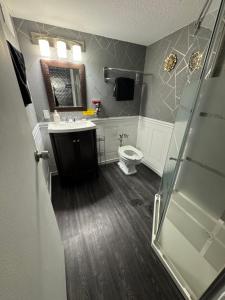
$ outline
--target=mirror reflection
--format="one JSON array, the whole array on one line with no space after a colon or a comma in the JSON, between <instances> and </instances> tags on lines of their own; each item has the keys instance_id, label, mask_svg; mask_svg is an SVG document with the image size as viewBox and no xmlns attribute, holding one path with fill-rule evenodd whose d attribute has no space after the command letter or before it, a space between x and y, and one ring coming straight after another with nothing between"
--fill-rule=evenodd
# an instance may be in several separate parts
<instances>
[{"instance_id":1,"label":"mirror reflection","mask_svg":"<svg viewBox=\"0 0 225 300\"><path fill-rule=\"evenodd\" d=\"M55 104L56 107L72 106L78 106L82 105L81 101L80 80L79 69L63 68L56 67L50 66L49 69L50 78L54 96Z\"/></svg>"}]
</instances>

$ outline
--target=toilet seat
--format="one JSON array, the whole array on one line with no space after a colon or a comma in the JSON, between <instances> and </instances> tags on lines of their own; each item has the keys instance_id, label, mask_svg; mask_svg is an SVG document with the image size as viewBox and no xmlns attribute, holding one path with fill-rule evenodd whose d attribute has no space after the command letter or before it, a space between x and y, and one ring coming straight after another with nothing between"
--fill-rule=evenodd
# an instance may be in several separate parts
<instances>
[{"instance_id":1,"label":"toilet seat","mask_svg":"<svg viewBox=\"0 0 225 300\"><path fill-rule=\"evenodd\" d=\"M119 148L119 153L122 158L130 160L140 160L144 157L143 156L142 152L135 148L135 147L128 145L120 147Z\"/></svg>"},{"instance_id":2,"label":"toilet seat","mask_svg":"<svg viewBox=\"0 0 225 300\"><path fill-rule=\"evenodd\" d=\"M119 161L118 164L119 168L127 175L131 175L136 173L137 171L136 166L141 163L141 161L143 158L143 153L139 150L132 146L128 145L124 146L122 146L118 148Z\"/></svg>"}]
</instances>

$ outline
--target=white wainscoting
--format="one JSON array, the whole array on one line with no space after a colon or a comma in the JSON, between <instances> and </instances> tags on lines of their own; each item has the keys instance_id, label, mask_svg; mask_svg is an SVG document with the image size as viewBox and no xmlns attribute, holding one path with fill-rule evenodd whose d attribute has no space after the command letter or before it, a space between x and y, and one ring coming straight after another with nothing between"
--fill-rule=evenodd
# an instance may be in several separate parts
<instances>
[{"instance_id":1,"label":"white wainscoting","mask_svg":"<svg viewBox=\"0 0 225 300\"><path fill-rule=\"evenodd\" d=\"M160 176L162 176L167 154L169 146L173 128L173 124L166 122L140 116L139 118L138 127L137 144L137 148L143 152L144 156L143 163L145 164L154 171Z\"/></svg>"},{"instance_id":2,"label":"white wainscoting","mask_svg":"<svg viewBox=\"0 0 225 300\"><path fill-rule=\"evenodd\" d=\"M124 138L124 145L128 144L136 147L137 137L137 132L139 117L137 116L129 116L125 117L113 117L101 119L94 119L93 121L97 126L97 138L101 137L105 137L105 157L99 153L104 151L103 146L104 148L104 143L100 141L100 150L98 141L98 145L99 163L108 163L119 160L118 159L119 135L123 133L127 134L129 138Z\"/></svg>"},{"instance_id":3,"label":"white wainscoting","mask_svg":"<svg viewBox=\"0 0 225 300\"><path fill-rule=\"evenodd\" d=\"M97 138L101 137L105 138L105 155L99 153L104 151L104 143L100 142L101 144L99 149L99 142L98 144L98 153L99 163L109 163L118 160L119 134L126 133L129 137L124 139L124 144L132 145L136 147L138 122L139 118L138 116L129 116L125 117L112 117L92 120L97 126ZM48 162L49 166L49 172L53 173L57 171L52 148L48 132L48 122L37 123L33 131L33 134L36 146L38 150L48 150L49 152L50 158ZM45 169L45 175L47 175Z\"/></svg>"},{"instance_id":4,"label":"white wainscoting","mask_svg":"<svg viewBox=\"0 0 225 300\"><path fill-rule=\"evenodd\" d=\"M35 142L35 145L38 150L43 150L43 144L40 128L40 123L37 123L34 128L32 132L33 137Z\"/></svg>"},{"instance_id":5,"label":"white wainscoting","mask_svg":"<svg viewBox=\"0 0 225 300\"><path fill-rule=\"evenodd\" d=\"M49 150L46 146L46 144L44 141L44 136L42 130L42 128L46 129L46 133L48 124L46 123L37 123L34 128L32 132L36 148L38 151ZM50 180L50 165L48 160L41 160L38 162L42 164L42 166L44 175L46 182L49 188Z\"/></svg>"},{"instance_id":6,"label":"white wainscoting","mask_svg":"<svg viewBox=\"0 0 225 300\"><path fill-rule=\"evenodd\" d=\"M113 162L118 160L119 134L126 133L129 137L124 139L124 144L128 144L138 148L143 152L144 156L143 164L145 164L159 175L162 176L164 166L168 149L173 127L173 124L149 118L136 116L128 116L126 117L113 117L101 119L93 119L93 121L97 126L97 138L101 137L105 137L105 156L99 152L104 152L104 143L100 141L100 148L98 143L98 156L100 164ZM52 148L48 132L48 122L37 123L33 131L33 134L36 146L38 150L48 150L51 158L47 161L42 162L46 181L49 182L49 173L57 171Z\"/></svg>"}]
</instances>

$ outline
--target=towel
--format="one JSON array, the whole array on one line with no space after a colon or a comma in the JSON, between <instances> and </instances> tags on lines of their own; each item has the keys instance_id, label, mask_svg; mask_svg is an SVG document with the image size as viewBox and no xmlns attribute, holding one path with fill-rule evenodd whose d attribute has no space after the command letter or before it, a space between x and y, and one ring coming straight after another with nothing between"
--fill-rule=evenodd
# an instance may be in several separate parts
<instances>
[{"instance_id":1,"label":"towel","mask_svg":"<svg viewBox=\"0 0 225 300\"><path fill-rule=\"evenodd\" d=\"M12 44L7 41L11 57L15 71L17 79L19 85L23 100L25 106L26 106L32 102L30 92L27 84L26 71L24 58L21 52L16 49Z\"/></svg>"},{"instance_id":2,"label":"towel","mask_svg":"<svg viewBox=\"0 0 225 300\"><path fill-rule=\"evenodd\" d=\"M115 97L117 101L133 100L134 96L134 90L135 84L134 79L127 78L123 77L120 77L115 79L115 83L113 96Z\"/></svg>"}]
</instances>

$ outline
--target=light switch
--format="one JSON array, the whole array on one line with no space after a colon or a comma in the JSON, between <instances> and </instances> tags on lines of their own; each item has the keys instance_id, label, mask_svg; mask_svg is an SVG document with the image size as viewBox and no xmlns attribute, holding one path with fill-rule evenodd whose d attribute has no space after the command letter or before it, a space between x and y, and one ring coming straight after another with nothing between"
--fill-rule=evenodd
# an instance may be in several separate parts
<instances>
[{"instance_id":1,"label":"light switch","mask_svg":"<svg viewBox=\"0 0 225 300\"><path fill-rule=\"evenodd\" d=\"M44 119L49 120L50 118L50 114L48 110L43 110Z\"/></svg>"}]
</instances>

